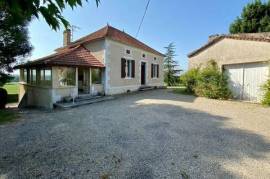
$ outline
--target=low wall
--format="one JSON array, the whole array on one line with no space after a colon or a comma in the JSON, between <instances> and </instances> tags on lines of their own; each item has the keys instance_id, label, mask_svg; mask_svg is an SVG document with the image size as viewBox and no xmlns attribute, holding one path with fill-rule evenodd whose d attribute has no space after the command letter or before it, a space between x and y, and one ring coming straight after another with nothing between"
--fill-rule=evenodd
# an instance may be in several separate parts
<instances>
[{"instance_id":1,"label":"low wall","mask_svg":"<svg viewBox=\"0 0 270 179\"><path fill-rule=\"evenodd\" d=\"M19 107L33 106L37 107L48 108L53 108L52 95L52 89L48 87L43 87L20 83L19 86Z\"/></svg>"},{"instance_id":2,"label":"low wall","mask_svg":"<svg viewBox=\"0 0 270 179\"><path fill-rule=\"evenodd\" d=\"M127 93L127 91L133 92L131 91L137 91L139 89L140 85L129 85L131 86L126 86L114 87L110 87L107 89L106 90L106 95L111 95L118 94Z\"/></svg>"},{"instance_id":3,"label":"low wall","mask_svg":"<svg viewBox=\"0 0 270 179\"><path fill-rule=\"evenodd\" d=\"M76 97L78 94L78 90L76 86L72 86L70 87L54 88L52 90L52 102L55 103L63 100L64 97Z\"/></svg>"},{"instance_id":4,"label":"low wall","mask_svg":"<svg viewBox=\"0 0 270 179\"><path fill-rule=\"evenodd\" d=\"M105 93L104 92L104 86L101 84L92 84L91 87L91 95L96 95Z\"/></svg>"},{"instance_id":5,"label":"low wall","mask_svg":"<svg viewBox=\"0 0 270 179\"><path fill-rule=\"evenodd\" d=\"M110 87L106 89L106 95L111 95L118 94L127 93L127 91L134 92L132 91L136 91L143 85L131 85L127 86L122 86L114 87ZM160 88L164 87L164 83L162 82L158 82L156 83L149 83L145 86L155 86L159 88Z\"/></svg>"}]
</instances>

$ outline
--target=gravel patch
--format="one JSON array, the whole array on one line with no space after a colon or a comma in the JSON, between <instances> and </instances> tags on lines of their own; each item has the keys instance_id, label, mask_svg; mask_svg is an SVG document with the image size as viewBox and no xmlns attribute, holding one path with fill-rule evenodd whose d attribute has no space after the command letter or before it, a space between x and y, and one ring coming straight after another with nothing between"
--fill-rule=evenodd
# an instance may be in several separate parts
<instances>
[{"instance_id":1,"label":"gravel patch","mask_svg":"<svg viewBox=\"0 0 270 179\"><path fill-rule=\"evenodd\" d=\"M140 93L118 96L117 99L67 110L56 110L51 112L32 110L24 111L20 121L0 126L0 178L123 178L138 178L142 179L163 178L270 178L270 109L254 104L226 101L212 100L190 96L175 94L168 90L154 90Z\"/></svg>"}]
</instances>

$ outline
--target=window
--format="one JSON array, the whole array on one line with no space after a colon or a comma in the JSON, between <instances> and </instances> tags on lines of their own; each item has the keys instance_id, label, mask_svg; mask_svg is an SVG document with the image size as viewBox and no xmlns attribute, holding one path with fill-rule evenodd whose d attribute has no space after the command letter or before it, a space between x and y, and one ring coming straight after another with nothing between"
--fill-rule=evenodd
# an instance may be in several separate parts
<instances>
[{"instance_id":1,"label":"window","mask_svg":"<svg viewBox=\"0 0 270 179\"><path fill-rule=\"evenodd\" d=\"M121 78L134 78L135 76L135 62L134 60L126 59L122 58L121 61Z\"/></svg>"},{"instance_id":2,"label":"window","mask_svg":"<svg viewBox=\"0 0 270 179\"><path fill-rule=\"evenodd\" d=\"M51 80L52 82L51 77L52 77L51 73L51 69L40 69L40 83L41 85L50 86L51 84Z\"/></svg>"},{"instance_id":3,"label":"window","mask_svg":"<svg viewBox=\"0 0 270 179\"><path fill-rule=\"evenodd\" d=\"M76 84L76 70L75 68L61 67L59 68L58 69L58 82L59 86L75 86Z\"/></svg>"},{"instance_id":4,"label":"window","mask_svg":"<svg viewBox=\"0 0 270 179\"><path fill-rule=\"evenodd\" d=\"M37 78L36 73L36 69L31 69L30 73L31 71L30 80L31 85L32 84L36 84L36 76Z\"/></svg>"},{"instance_id":5,"label":"window","mask_svg":"<svg viewBox=\"0 0 270 179\"><path fill-rule=\"evenodd\" d=\"M132 61L131 60L127 60L127 77L131 78L132 66Z\"/></svg>"},{"instance_id":6,"label":"window","mask_svg":"<svg viewBox=\"0 0 270 179\"><path fill-rule=\"evenodd\" d=\"M157 60L156 56L155 58L154 56L154 60Z\"/></svg>"},{"instance_id":7,"label":"window","mask_svg":"<svg viewBox=\"0 0 270 179\"><path fill-rule=\"evenodd\" d=\"M151 77L154 78L159 78L159 65L157 64L151 64Z\"/></svg>"},{"instance_id":8,"label":"window","mask_svg":"<svg viewBox=\"0 0 270 179\"><path fill-rule=\"evenodd\" d=\"M102 72L100 68L93 68L95 69L91 69L92 81L93 84L101 84L102 80Z\"/></svg>"},{"instance_id":9,"label":"window","mask_svg":"<svg viewBox=\"0 0 270 179\"><path fill-rule=\"evenodd\" d=\"M131 51L128 49L126 49L126 54L131 54Z\"/></svg>"},{"instance_id":10,"label":"window","mask_svg":"<svg viewBox=\"0 0 270 179\"><path fill-rule=\"evenodd\" d=\"M143 52L142 57L145 58L146 58L146 56Z\"/></svg>"}]
</instances>

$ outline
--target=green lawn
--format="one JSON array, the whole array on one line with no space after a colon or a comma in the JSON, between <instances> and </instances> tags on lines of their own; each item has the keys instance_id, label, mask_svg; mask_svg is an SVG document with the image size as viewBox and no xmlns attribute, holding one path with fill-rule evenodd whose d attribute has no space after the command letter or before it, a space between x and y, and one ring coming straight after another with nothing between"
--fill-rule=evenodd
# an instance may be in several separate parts
<instances>
[{"instance_id":1,"label":"green lawn","mask_svg":"<svg viewBox=\"0 0 270 179\"><path fill-rule=\"evenodd\" d=\"M186 91L186 87L184 86L172 86L167 88L172 89L173 89L173 92L178 94L191 95L193 94L191 94Z\"/></svg>"},{"instance_id":2,"label":"green lawn","mask_svg":"<svg viewBox=\"0 0 270 179\"><path fill-rule=\"evenodd\" d=\"M10 82L12 83L8 83L3 86L3 88L7 90L8 94L8 103L13 103L18 101L19 86L17 82Z\"/></svg>"},{"instance_id":3,"label":"green lawn","mask_svg":"<svg viewBox=\"0 0 270 179\"><path fill-rule=\"evenodd\" d=\"M19 87L17 82L12 82L10 83L6 83L3 88L5 88L8 92L8 94L18 94L19 88L18 90Z\"/></svg>"},{"instance_id":4,"label":"green lawn","mask_svg":"<svg viewBox=\"0 0 270 179\"><path fill-rule=\"evenodd\" d=\"M5 124L5 123L14 121L18 118L18 114L16 112L12 111L4 110L0 110L0 126L1 124Z\"/></svg>"}]
</instances>

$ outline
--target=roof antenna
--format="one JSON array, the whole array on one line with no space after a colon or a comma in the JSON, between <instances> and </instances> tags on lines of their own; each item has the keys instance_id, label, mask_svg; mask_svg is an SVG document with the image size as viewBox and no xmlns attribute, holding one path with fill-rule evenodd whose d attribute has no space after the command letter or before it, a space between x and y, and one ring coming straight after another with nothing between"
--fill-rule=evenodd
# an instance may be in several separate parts
<instances>
[{"instance_id":1,"label":"roof antenna","mask_svg":"<svg viewBox=\"0 0 270 179\"><path fill-rule=\"evenodd\" d=\"M75 30L76 32L76 28L78 31L80 28L80 27L73 25L71 25L71 41L73 41L74 35Z\"/></svg>"}]
</instances>

